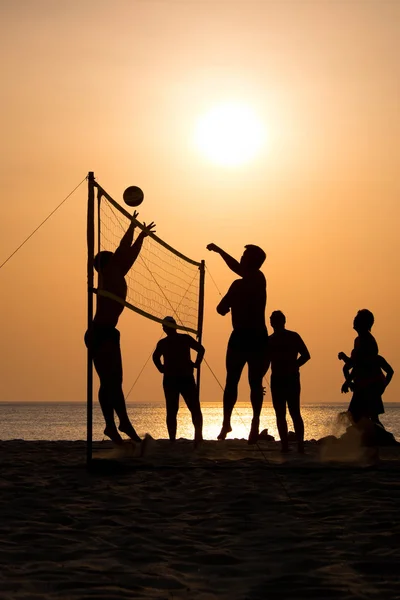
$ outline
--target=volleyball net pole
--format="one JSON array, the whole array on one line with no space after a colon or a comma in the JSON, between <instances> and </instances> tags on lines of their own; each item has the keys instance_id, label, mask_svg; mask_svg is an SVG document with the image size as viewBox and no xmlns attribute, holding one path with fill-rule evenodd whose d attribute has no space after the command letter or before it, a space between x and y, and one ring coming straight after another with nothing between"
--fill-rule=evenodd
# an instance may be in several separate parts
<instances>
[{"instance_id":1,"label":"volleyball net pole","mask_svg":"<svg viewBox=\"0 0 400 600\"><path fill-rule=\"evenodd\" d=\"M205 262L206 261L202 260L199 267L200 274L199 285L199 296L198 319L198 331L197 338L199 343L202 343L203 324L204 316L204 302L205 280ZM200 401L200 388L201 368L200 364L197 370L196 385L197 383L198 398Z\"/></svg>"},{"instance_id":2,"label":"volleyball net pole","mask_svg":"<svg viewBox=\"0 0 400 600\"><path fill-rule=\"evenodd\" d=\"M88 199L87 222L87 329L91 329L93 318L93 300L94 278L94 246L95 242L94 219L95 196L94 185L94 172L88 172ZM86 459L87 465L89 468L92 458L93 422L93 355L90 343L87 349L87 436Z\"/></svg>"}]
</instances>

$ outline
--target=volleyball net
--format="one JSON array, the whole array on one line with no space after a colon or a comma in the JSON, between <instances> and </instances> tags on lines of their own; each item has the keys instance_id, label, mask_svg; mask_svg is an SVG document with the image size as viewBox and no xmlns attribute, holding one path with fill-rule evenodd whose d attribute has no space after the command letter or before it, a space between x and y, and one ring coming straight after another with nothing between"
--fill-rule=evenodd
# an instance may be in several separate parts
<instances>
[{"instance_id":1,"label":"volleyball net","mask_svg":"<svg viewBox=\"0 0 400 600\"><path fill-rule=\"evenodd\" d=\"M126 276L127 296L125 301L114 297L128 308L147 318L161 323L166 315L173 316L177 324L177 328L190 332L201 338L202 318L202 310L204 291L204 263L196 261L187 257L151 232L144 240L139 256ZM132 219L136 222L137 230L143 229L143 224L136 220L125 208L120 205L98 184L94 182L97 193L97 216L95 230L95 253L104 250L115 251L119 244ZM95 289L96 293L105 294L102 290Z\"/></svg>"}]
</instances>

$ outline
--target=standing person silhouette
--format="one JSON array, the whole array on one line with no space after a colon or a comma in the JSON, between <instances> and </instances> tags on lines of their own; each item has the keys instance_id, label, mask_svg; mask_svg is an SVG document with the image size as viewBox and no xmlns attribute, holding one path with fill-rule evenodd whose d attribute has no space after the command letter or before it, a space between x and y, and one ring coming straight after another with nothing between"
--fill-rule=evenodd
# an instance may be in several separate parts
<instances>
[{"instance_id":1,"label":"standing person silhouette","mask_svg":"<svg viewBox=\"0 0 400 600\"><path fill-rule=\"evenodd\" d=\"M120 345L120 333L116 327L120 315L124 308L123 304L111 298L98 294L95 314L91 328L85 332L85 345L92 348L94 365L100 380L99 401L105 422L104 434L117 444L123 444L119 431L124 433L135 442L141 442L141 438L137 434L128 417L122 385L123 375ZM132 220L118 247L115 252L101 251L94 257L94 266L99 275L98 288L112 294L125 301L127 294L127 284L125 278L139 254L145 237L154 230L155 224L144 225L143 229L133 244L133 236L138 214L135 210ZM118 430L114 420L114 411L120 420Z\"/></svg>"},{"instance_id":2,"label":"standing person silhouette","mask_svg":"<svg viewBox=\"0 0 400 600\"><path fill-rule=\"evenodd\" d=\"M170 440L174 442L176 438L177 424L177 415L179 408L179 398L181 394L191 414L195 432L195 444L202 441L202 435L203 419L200 406L198 390L193 375L193 368L199 368L204 356L205 350L201 344L188 334L178 334L176 327L176 320L172 317L164 317L162 327L167 336L159 341L153 354L153 361L159 372L163 374L163 386L166 403L166 422ZM190 349L197 351L197 360L192 363Z\"/></svg>"},{"instance_id":3,"label":"standing person silhouette","mask_svg":"<svg viewBox=\"0 0 400 600\"><path fill-rule=\"evenodd\" d=\"M343 370L345 377L345 381L342 386L342 393L347 393L350 389L354 391L348 410L355 424L364 417L370 419L376 423L380 423L378 416L384 412L382 394L392 377L394 372L390 365L380 356L377 343L371 332L374 321L374 314L367 309L360 309L354 319L353 326L358 335L355 339L354 347L349 358L343 351L337 357L345 362ZM386 373L386 377L382 374L382 369Z\"/></svg>"},{"instance_id":4,"label":"standing person silhouette","mask_svg":"<svg viewBox=\"0 0 400 600\"><path fill-rule=\"evenodd\" d=\"M266 297L266 279L260 269L266 258L266 254L260 247L253 245L247 245L239 262L213 243L207 246L208 250L218 253L232 271L242 278L233 282L228 291L217 307L217 312L223 316L231 312L233 330L227 346L226 363L227 375L223 398L223 424L218 439L223 441L231 430L231 416L237 400L238 386L243 369L247 362L248 368L248 377L250 388L250 396L253 412L253 416L248 443L253 444L258 441L260 416L263 402L263 391L262 380L269 367L268 350L268 335L265 319Z\"/></svg>"},{"instance_id":5,"label":"standing person silhouette","mask_svg":"<svg viewBox=\"0 0 400 600\"><path fill-rule=\"evenodd\" d=\"M280 436L282 452L288 452L289 448L288 439L288 430L286 418L286 404L292 419L297 441L299 452L304 453L304 425L300 410L300 394L301 390L299 369L310 359L310 354L304 342L298 333L286 329L286 316L280 311L274 311L269 318L273 331L269 338L269 352L271 363L271 391L273 406L275 411L278 430Z\"/></svg>"}]
</instances>

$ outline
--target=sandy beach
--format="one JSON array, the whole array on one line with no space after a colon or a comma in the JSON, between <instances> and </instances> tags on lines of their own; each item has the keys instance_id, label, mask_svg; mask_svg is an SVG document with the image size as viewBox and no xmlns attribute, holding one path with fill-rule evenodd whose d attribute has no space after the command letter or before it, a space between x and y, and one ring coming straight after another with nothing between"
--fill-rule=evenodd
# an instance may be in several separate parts
<instances>
[{"instance_id":1,"label":"sandy beach","mask_svg":"<svg viewBox=\"0 0 400 600\"><path fill-rule=\"evenodd\" d=\"M307 443L306 455L281 455L277 442L260 442L258 446L248 446L244 440L208 441L197 451L189 441L179 440L173 448L167 441L151 441L146 456L119 458L108 442L96 446L93 472L85 468L85 442L26 442L18 440L0 443L1 479L0 581L1 599L169 599L236 599L241 600L321 598L400 599L399 566L400 447L382 448L378 461L363 456L354 464L322 451L316 443Z\"/></svg>"}]
</instances>

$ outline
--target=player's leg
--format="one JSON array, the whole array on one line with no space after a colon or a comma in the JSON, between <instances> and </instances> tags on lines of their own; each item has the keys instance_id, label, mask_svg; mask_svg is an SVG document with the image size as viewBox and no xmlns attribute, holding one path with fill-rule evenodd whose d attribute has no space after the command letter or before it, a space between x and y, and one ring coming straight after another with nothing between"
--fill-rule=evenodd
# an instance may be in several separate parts
<instances>
[{"instance_id":1,"label":"player's leg","mask_svg":"<svg viewBox=\"0 0 400 600\"><path fill-rule=\"evenodd\" d=\"M368 388L368 408L369 416L373 422L383 427L383 424L380 422L379 415L385 413L382 398L382 384L379 380L379 382L372 382Z\"/></svg>"},{"instance_id":2,"label":"player's leg","mask_svg":"<svg viewBox=\"0 0 400 600\"><path fill-rule=\"evenodd\" d=\"M114 398L114 407L120 421L118 429L122 432L126 434L132 440L140 443L142 440L137 433L131 422L127 413L126 405L124 395L121 387L118 393Z\"/></svg>"},{"instance_id":3,"label":"player's leg","mask_svg":"<svg viewBox=\"0 0 400 600\"><path fill-rule=\"evenodd\" d=\"M248 377L250 389L250 399L253 411L253 415L250 432L248 440L250 444L256 443L258 441L260 418L264 396L262 383L263 373L262 369L260 367L260 360L256 357L251 357L248 362Z\"/></svg>"},{"instance_id":4,"label":"player's leg","mask_svg":"<svg viewBox=\"0 0 400 600\"><path fill-rule=\"evenodd\" d=\"M226 368L227 374L223 397L223 423L221 431L217 439L224 440L229 432L232 431L231 422L231 416L237 400L238 390L238 386L243 369L246 362L246 356L241 347L239 338L233 331L228 343L226 358Z\"/></svg>"},{"instance_id":5,"label":"player's leg","mask_svg":"<svg viewBox=\"0 0 400 600\"><path fill-rule=\"evenodd\" d=\"M203 419L199 399L198 389L193 376L183 377L181 383L180 390L183 398L191 414L195 432L195 442L199 442L203 440L202 434L203 426Z\"/></svg>"},{"instance_id":6,"label":"player's leg","mask_svg":"<svg viewBox=\"0 0 400 600\"><path fill-rule=\"evenodd\" d=\"M304 452L304 423L301 415L300 406L300 392L301 394L300 376L296 374L291 376L288 378L287 393L287 402L290 415L292 419L298 446L298 451L302 453Z\"/></svg>"},{"instance_id":7,"label":"player's leg","mask_svg":"<svg viewBox=\"0 0 400 600\"><path fill-rule=\"evenodd\" d=\"M272 373L271 378L271 392L273 407L275 412L277 427L280 438L282 452L286 452L289 450L288 437L288 430L286 418L286 386L284 377L274 376Z\"/></svg>"},{"instance_id":8,"label":"player's leg","mask_svg":"<svg viewBox=\"0 0 400 600\"><path fill-rule=\"evenodd\" d=\"M352 424L355 425L365 416L365 395L362 390L356 387L353 392L351 400L348 409L348 413Z\"/></svg>"},{"instance_id":9,"label":"player's leg","mask_svg":"<svg viewBox=\"0 0 400 600\"><path fill-rule=\"evenodd\" d=\"M249 350L247 359L248 365L248 377L250 389L250 396L253 412L253 416L249 438L248 440L249 444L253 444L258 441L260 420L264 394L263 379L269 367L269 357L267 353L267 334L265 331L265 335L258 335L249 341Z\"/></svg>"},{"instance_id":10,"label":"player's leg","mask_svg":"<svg viewBox=\"0 0 400 600\"><path fill-rule=\"evenodd\" d=\"M170 441L173 442L176 440L177 424L177 416L179 408L179 386L177 383L177 378L164 375L163 382L163 386L166 403L166 422Z\"/></svg>"},{"instance_id":11,"label":"player's leg","mask_svg":"<svg viewBox=\"0 0 400 600\"><path fill-rule=\"evenodd\" d=\"M129 418L127 413L124 393L122 389L122 365L121 350L119 340L119 331L114 329L102 346L105 364L104 367L107 372L106 379L106 391L107 401L112 407L118 416L119 422L118 430L126 434L129 438L135 442L140 442L142 441L136 432Z\"/></svg>"},{"instance_id":12,"label":"player's leg","mask_svg":"<svg viewBox=\"0 0 400 600\"><path fill-rule=\"evenodd\" d=\"M115 361L115 345L112 340L102 337L99 332L94 329L86 333L85 338L85 342L87 346L90 344L93 352L93 360L96 371L99 377L100 383L98 398L105 422L105 427L104 434L116 443L122 443L122 439L116 427L114 419L113 396L116 385L118 388L118 375L116 376L113 365Z\"/></svg>"}]
</instances>

